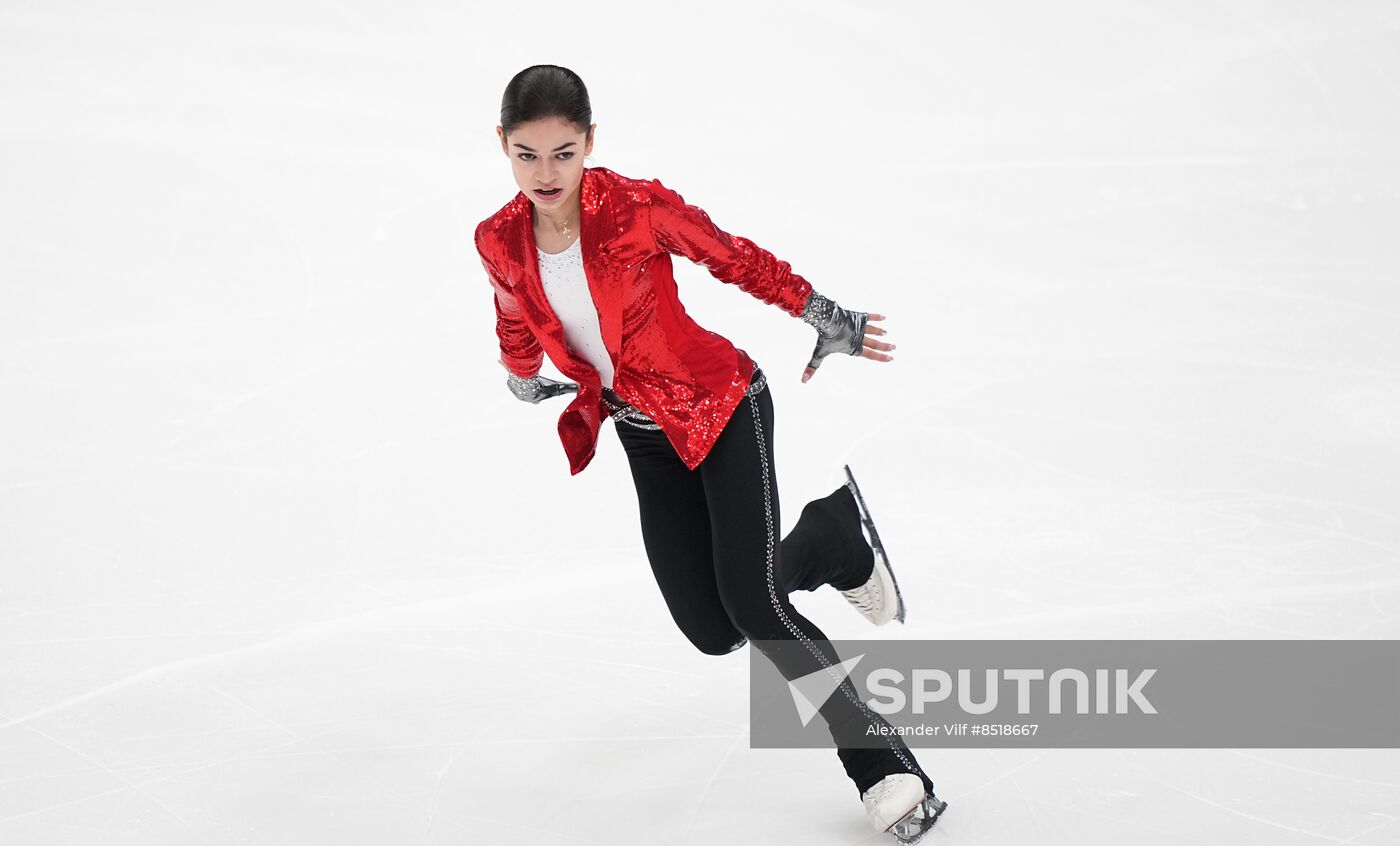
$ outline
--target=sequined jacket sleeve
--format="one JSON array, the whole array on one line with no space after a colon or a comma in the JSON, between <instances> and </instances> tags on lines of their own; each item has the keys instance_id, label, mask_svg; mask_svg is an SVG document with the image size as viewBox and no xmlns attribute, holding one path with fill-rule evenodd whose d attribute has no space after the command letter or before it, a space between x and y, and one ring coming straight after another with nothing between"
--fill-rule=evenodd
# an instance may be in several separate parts
<instances>
[{"instance_id":1,"label":"sequined jacket sleeve","mask_svg":"<svg viewBox=\"0 0 1400 846\"><path fill-rule=\"evenodd\" d=\"M514 375L527 378L538 374L542 363L543 351L537 339L522 317L519 305L510 288L493 267L482 245L481 228L475 232L475 241L479 256L494 292L494 301L496 316L496 332L500 348L500 362Z\"/></svg>"},{"instance_id":2,"label":"sequined jacket sleeve","mask_svg":"<svg viewBox=\"0 0 1400 846\"><path fill-rule=\"evenodd\" d=\"M789 263L779 259L747 238L727 233L715 225L704 210L688 203L676 192L665 186L657 178L646 182L652 196L649 205L650 228L657 245L665 251L683 256L705 267L714 276L724 282L736 285L749 294L769 304L776 304L794 316L800 316L812 288L811 284L792 270Z\"/></svg>"}]
</instances>

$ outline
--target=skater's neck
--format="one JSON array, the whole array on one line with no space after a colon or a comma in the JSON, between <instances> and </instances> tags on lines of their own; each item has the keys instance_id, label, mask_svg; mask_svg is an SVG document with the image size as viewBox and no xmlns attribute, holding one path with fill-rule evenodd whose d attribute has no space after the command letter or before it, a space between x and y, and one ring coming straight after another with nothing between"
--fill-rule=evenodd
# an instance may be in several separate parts
<instances>
[{"instance_id":1,"label":"skater's neck","mask_svg":"<svg viewBox=\"0 0 1400 846\"><path fill-rule=\"evenodd\" d=\"M570 231L576 232L581 210L581 205L576 198L571 208L554 210L546 212L537 207L533 208L534 219L534 226L544 228L551 232Z\"/></svg>"}]
</instances>

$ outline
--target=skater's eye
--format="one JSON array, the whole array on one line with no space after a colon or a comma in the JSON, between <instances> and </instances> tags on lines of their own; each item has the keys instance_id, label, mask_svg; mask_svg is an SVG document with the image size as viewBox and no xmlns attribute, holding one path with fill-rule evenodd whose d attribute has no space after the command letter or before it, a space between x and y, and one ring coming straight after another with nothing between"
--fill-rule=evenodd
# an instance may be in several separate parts
<instances>
[{"instance_id":1,"label":"skater's eye","mask_svg":"<svg viewBox=\"0 0 1400 846\"><path fill-rule=\"evenodd\" d=\"M556 158L563 160L567 160L573 156L573 152L565 152L557 155ZM519 157L523 160L528 161L534 159L534 154L530 153L522 153Z\"/></svg>"}]
</instances>

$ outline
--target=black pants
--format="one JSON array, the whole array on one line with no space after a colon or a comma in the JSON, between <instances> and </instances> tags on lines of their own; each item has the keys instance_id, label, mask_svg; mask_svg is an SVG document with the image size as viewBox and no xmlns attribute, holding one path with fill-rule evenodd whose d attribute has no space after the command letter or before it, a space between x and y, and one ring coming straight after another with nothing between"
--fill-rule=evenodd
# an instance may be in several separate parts
<instances>
[{"instance_id":1,"label":"black pants","mask_svg":"<svg viewBox=\"0 0 1400 846\"><path fill-rule=\"evenodd\" d=\"M632 421L650 422L644 416L617 421L616 429L628 457L638 497L644 543L653 573L677 626L700 651L717 655L733 652L749 641L786 641L763 651L787 679L796 679L842 661L823 633L793 608L787 596L791 590L814 590L826 583L843 590L864 584L873 567L873 555L861 531L858 507L846 487L807 504L789 536L778 540L779 504L773 454L773 402L767 387L742 400L704 461L694 471L687 469L661 430L641 428ZM863 748L843 744L841 739L863 736L870 724L889 725L863 705L848 680L821 708L846 771L860 794L889 774L911 772L921 777L930 792L934 787L902 740L890 734L885 748Z\"/></svg>"}]
</instances>

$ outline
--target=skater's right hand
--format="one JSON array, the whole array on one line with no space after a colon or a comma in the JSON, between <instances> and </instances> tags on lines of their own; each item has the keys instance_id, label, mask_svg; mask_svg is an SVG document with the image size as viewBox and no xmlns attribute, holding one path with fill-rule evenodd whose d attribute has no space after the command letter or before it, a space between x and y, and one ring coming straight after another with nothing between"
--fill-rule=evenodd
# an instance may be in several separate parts
<instances>
[{"instance_id":1,"label":"skater's right hand","mask_svg":"<svg viewBox=\"0 0 1400 846\"><path fill-rule=\"evenodd\" d=\"M524 378L510 374L507 381L507 385L516 398L536 405L540 401L565 393L576 393L579 388L578 384L571 382L560 382L540 375Z\"/></svg>"}]
</instances>

